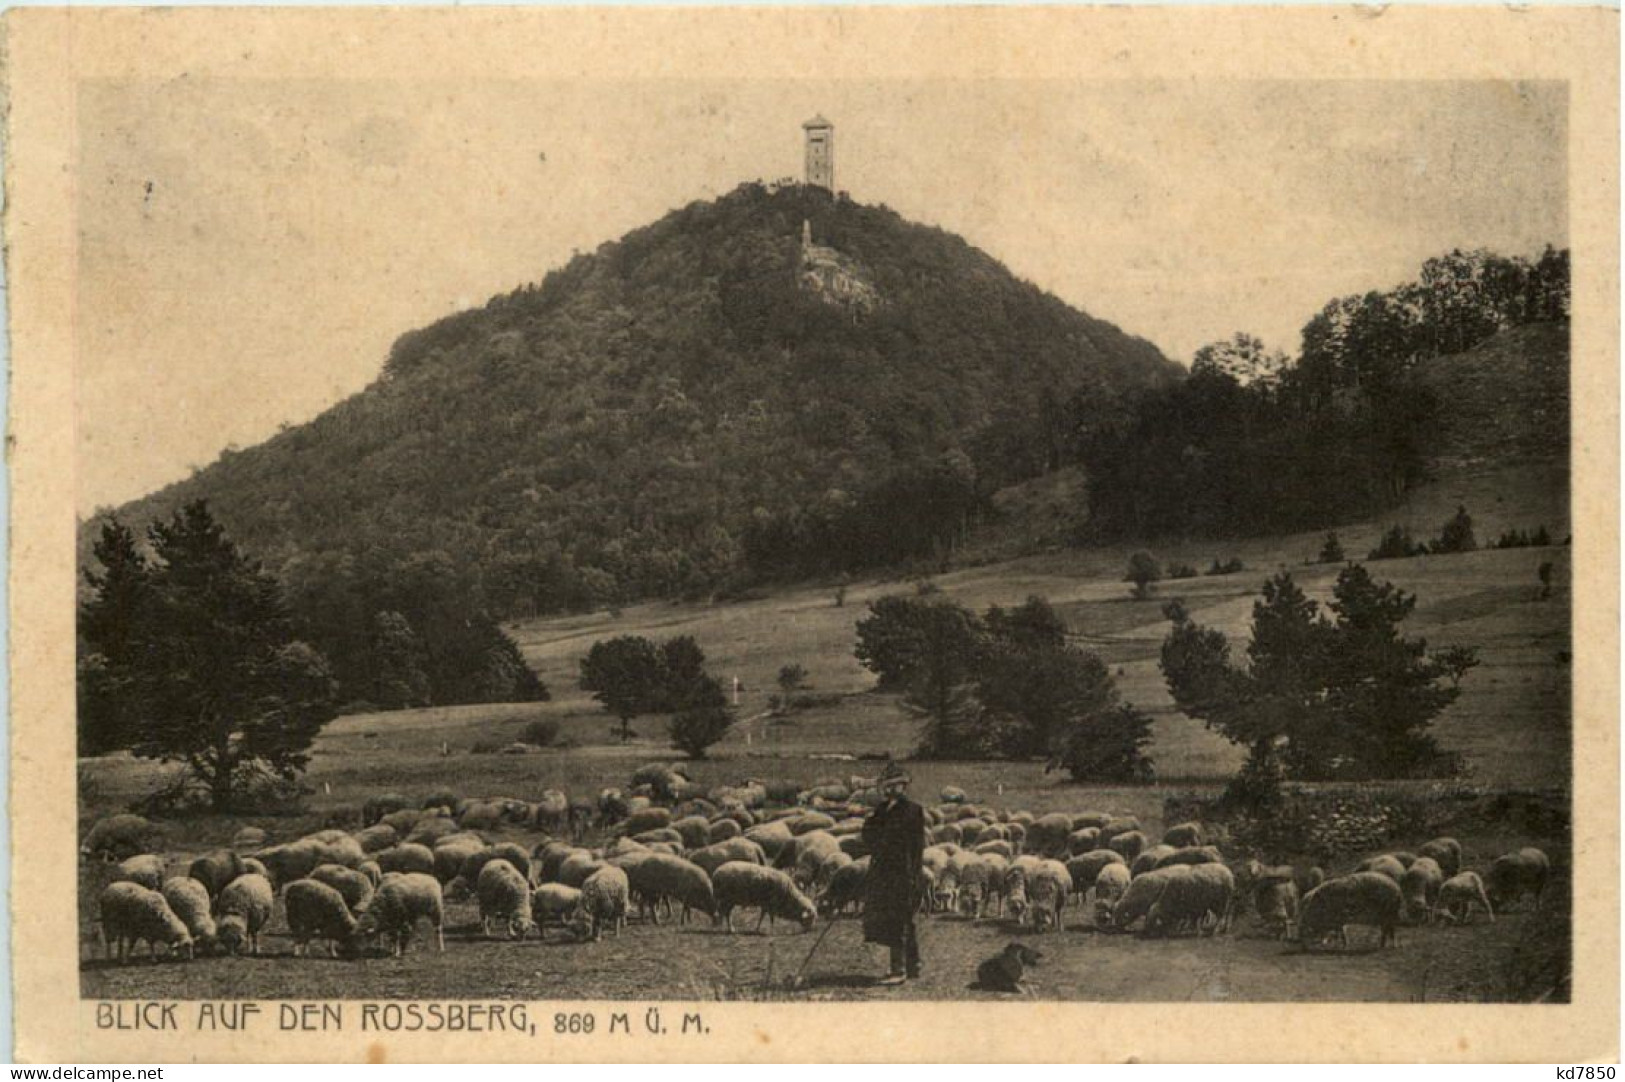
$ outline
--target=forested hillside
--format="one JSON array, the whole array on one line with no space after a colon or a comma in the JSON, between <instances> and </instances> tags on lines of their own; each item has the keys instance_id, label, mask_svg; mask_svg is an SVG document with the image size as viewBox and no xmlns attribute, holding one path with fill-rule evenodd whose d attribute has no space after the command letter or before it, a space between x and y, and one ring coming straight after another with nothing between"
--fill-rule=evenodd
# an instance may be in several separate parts
<instances>
[{"instance_id":1,"label":"forested hillside","mask_svg":"<svg viewBox=\"0 0 1625 1082\"><path fill-rule=\"evenodd\" d=\"M494 614L521 615L655 596L705 595L748 578L853 570L952 547L984 513L991 492L1059 465L1070 419L1094 403L1107 412L1133 388L1174 383L1181 371L1148 343L1065 306L955 236L810 188L751 185L713 202L693 204L485 305L401 336L375 384L311 422L220 461L120 513L137 525L203 495L232 535L302 596L389 578L393 567L443 561ZM879 303L859 311L807 289L798 272L803 221L871 284Z\"/></svg>"}]
</instances>

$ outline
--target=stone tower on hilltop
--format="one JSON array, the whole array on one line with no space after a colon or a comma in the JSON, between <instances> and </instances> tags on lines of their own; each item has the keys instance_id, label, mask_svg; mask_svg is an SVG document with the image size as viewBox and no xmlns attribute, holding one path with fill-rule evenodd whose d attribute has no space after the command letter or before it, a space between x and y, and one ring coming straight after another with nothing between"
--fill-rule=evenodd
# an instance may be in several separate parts
<instances>
[{"instance_id":1,"label":"stone tower on hilltop","mask_svg":"<svg viewBox=\"0 0 1625 1082\"><path fill-rule=\"evenodd\" d=\"M833 125L820 115L802 124L805 135L805 181L808 185L821 187L834 193Z\"/></svg>"}]
</instances>

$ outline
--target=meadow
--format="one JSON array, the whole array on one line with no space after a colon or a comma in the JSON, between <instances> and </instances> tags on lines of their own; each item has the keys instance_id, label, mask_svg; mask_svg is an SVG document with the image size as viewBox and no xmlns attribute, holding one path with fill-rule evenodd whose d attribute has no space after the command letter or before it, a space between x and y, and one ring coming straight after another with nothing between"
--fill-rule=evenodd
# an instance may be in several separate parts
<instances>
[{"instance_id":1,"label":"meadow","mask_svg":"<svg viewBox=\"0 0 1625 1082\"><path fill-rule=\"evenodd\" d=\"M730 604L643 604L623 611L529 621L509 629L554 695L547 703L450 707L343 717L326 727L312 750L307 808L282 817L209 816L168 824L175 860L228 841L240 825L259 825L279 840L331 823L356 824L357 809L372 794L450 787L460 793L535 799L548 787L576 794L621 785L644 762L674 760L660 718L638 718L630 744L612 737L613 719L575 685L580 659L595 640L614 635L693 635L726 685L738 678L738 725L689 772L703 786L760 778L801 782L875 772L875 759L911 753L917 725L853 658L854 627L870 600L917 584L898 579L848 584L841 605L830 585L801 586ZM1128 549L1066 550L933 576L935 589L976 609L1046 596L1066 619L1078 644L1099 653L1113 669L1124 697L1154 717L1156 783L1132 788L1078 785L1034 762L914 762L915 796L929 803L946 784L964 789L974 801L1033 811L1100 809L1139 816L1156 833L1170 795L1217 792L1242 760L1238 749L1173 707L1157 667L1165 600L1180 597L1198 622L1222 628L1243 649L1253 598L1267 575L1288 568L1313 597L1327 598L1338 567L1310 563L1322 534L1219 545L1170 542L1149 547L1166 563L1241 559L1242 572L1160 582L1152 599L1135 600L1121 580ZM729 936L703 923L683 929L632 925L622 937L594 944L485 941L472 909L454 907L444 956L418 946L404 959L292 960L286 940L273 935L270 956L118 968L92 956L94 898L108 871L84 864L80 875L85 995L193 998L212 995L689 998L782 995L813 941L781 925L773 934ZM1564 964L1567 948L1567 837L1513 819L1450 824L1476 867L1521 845L1541 845L1560 871L1544 914L1510 913L1492 926L1412 929L1400 950L1300 955L1261 935L1166 941L1096 934L1084 910L1068 910L1067 930L1043 938L1039 995L1073 999L1519 999L1532 969ZM1442 744L1465 755L1468 784L1480 790L1537 791L1564 805L1571 777L1569 549L1560 545L1376 562L1370 569L1420 598L1406 630L1436 647L1473 646L1482 662L1463 682L1464 694L1435 723ZM937 918L922 933L928 964L925 980L895 993L869 987L879 963L851 921L838 924L807 971L803 998L968 996L969 973L1017 930L1003 922ZM1429 536L1460 500L1480 519L1480 538L1544 523L1559 542L1568 533L1563 492L1550 475L1513 468L1453 486L1431 486L1391 517L1339 531L1347 553L1360 558L1390 522L1408 522L1417 536ZM87 823L150 792L163 775L155 764L112 756L80 761L81 815ZM804 666L818 705L780 715L768 710L781 665ZM519 756L474 751L515 742L528 723L544 716L559 723L559 745ZM1547 560L1557 568L1551 597L1542 597L1536 571Z\"/></svg>"}]
</instances>

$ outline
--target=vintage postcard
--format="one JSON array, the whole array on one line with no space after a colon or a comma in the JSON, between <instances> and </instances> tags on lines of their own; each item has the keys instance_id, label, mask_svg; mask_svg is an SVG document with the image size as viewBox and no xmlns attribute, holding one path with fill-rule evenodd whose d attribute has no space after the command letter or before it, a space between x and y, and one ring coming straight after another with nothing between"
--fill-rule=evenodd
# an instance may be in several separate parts
<instances>
[{"instance_id":1,"label":"vintage postcard","mask_svg":"<svg viewBox=\"0 0 1625 1082\"><path fill-rule=\"evenodd\" d=\"M1618 11L1596 8L1038 8L479 10L17 10L5 18L6 250L11 322L11 809L17 1059L46 1060L1605 1060L1618 1056Z\"/></svg>"}]
</instances>

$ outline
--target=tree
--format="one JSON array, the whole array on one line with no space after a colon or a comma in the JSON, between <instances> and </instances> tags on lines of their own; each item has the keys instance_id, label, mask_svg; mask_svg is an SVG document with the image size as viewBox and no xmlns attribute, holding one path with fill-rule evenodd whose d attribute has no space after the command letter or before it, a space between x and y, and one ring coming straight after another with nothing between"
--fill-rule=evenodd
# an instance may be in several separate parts
<instances>
[{"instance_id":1,"label":"tree","mask_svg":"<svg viewBox=\"0 0 1625 1082\"><path fill-rule=\"evenodd\" d=\"M1277 383L1290 362L1282 351L1268 351L1260 339L1238 331L1231 339L1207 344L1196 351L1190 372L1193 378L1226 377L1242 385L1257 384L1268 386Z\"/></svg>"},{"instance_id":2,"label":"tree","mask_svg":"<svg viewBox=\"0 0 1625 1082\"><path fill-rule=\"evenodd\" d=\"M1433 553L1462 553L1476 550L1477 544L1473 529L1473 522L1463 506L1459 505L1456 514L1444 524L1439 539L1430 547Z\"/></svg>"},{"instance_id":3,"label":"tree","mask_svg":"<svg viewBox=\"0 0 1625 1082\"><path fill-rule=\"evenodd\" d=\"M580 664L580 687L593 693L593 697L621 721L619 736L623 743L632 739L631 721L642 714L654 712L658 708L663 691L662 664L654 642L640 636L621 636L595 642Z\"/></svg>"},{"instance_id":4,"label":"tree","mask_svg":"<svg viewBox=\"0 0 1625 1082\"><path fill-rule=\"evenodd\" d=\"M1022 605L1007 610L995 605L990 607L984 615L983 624L990 636L1024 647L1058 647L1064 644L1068 628L1046 599L1038 596L1029 596Z\"/></svg>"},{"instance_id":5,"label":"tree","mask_svg":"<svg viewBox=\"0 0 1625 1082\"><path fill-rule=\"evenodd\" d=\"M696 759L705 759L709 747L721 740L733 724L734 716L720 683L712 677L705 676L700 681L688 688L668 723L668 730L673 747Z\"/></svg>"},{"instance_id":6,"label":"tree","mask_svg":"<svg viewBox=\"0 0 1625 1082\"><path fill-rule=\"evenodd\" d=\"M979 649L978 624L975 615L957 604L937 602L921 605L916 631L917 657L912 667L903 704L924 721L919 752L925 756L963 758L995 753L998 741L988 735L981 724L983 714L976 700L974 685Z\"/></svg>"},{"instance_id":7,"label":"tree","mask_svg":"<svg viewBox=\"0 0 1625 1082\"><path fill-rule=\"evenodd\" d=\"M1106 665L1097 656L1065 644L1022 645L1006 641L992 644L981 659L978 697L989 715L1006 722L997 729L1005 741L1002 752L1013 757L1046 757L1051 767L1062 766L1077 780L1141 780L1149 776L1150 762L1140 750L1150 741L1149 720L1140 716L1137 728L1122 714L1118 691Z\"/></svg>"},{"instance_id":8,"label":"tree","mask_svg":"<svg viewBox=\"0 0 1625 1082\"><path fill-rule=\"evenodd\" d=\"M1177 603L1166 610L1172 626L1162 648L1161 667L1179 709L1249 749L1250 770L1267 775L1276 756L1296 777L1403 777L1453 772L1456 763L1439 749L1426 730L1434 718L1460 694L1460 678L1478 662L1470 650L1458 648L1429 656L1424 640L1404 638L1398 627L1414 608L1416 597L1374 581L1362 565L1348 565L1338 576L1328 618L1285 572L1267 581L1253 611L1252 637L1244 666L1233 663L1224 634L1195 624Z\"/></svg>"},{"instance_id":9,"label":"tree","mask_svg":"<svg viewBox=\"0 0 1625 1082\"><path fill-rule=\"evenodd\" d=\"M1324 542L1319 554L1317 562L1324 563L1343 563L1346 557L1344 550L1335 531L1326 534Z\"/></svg>"},{"instance_id":10,"label":"tree","mask_svg":"<svg viewBox=\"0 0 1625 1082\"><path fill-rule=\"evenodd\" d=\"M957 656L967 656L974 652L975 642L982 629L975 614L954 602L935 594L886 595L870 603L869 614L857 623L857 641L854 652L860 663L878 675L881 689L892 690L909 687L925 662L929 647L927 640L933 636L951 635L957 637L951 648Z\"/></svg>"},{"instance_id":11,"label":"tree","mask_svg":"<svg viewBox=\"0 0 1625 1082\"><path fill-rule=\"evenodd\" d=\"M133 532L116 518L104 522L93 550L101 571L87 569L82 573L91 595L79 606L77 650L78 747L80 755L95 755L129 745L137 715L131 712L135 704L129 683L133 675L140 629L151 605L151 568L138 546Z\"/></svg>"},{"instance_id":12,"label":"tree","mask_svg":"<svg viewBox=\"0 0 1625 1082\"><path fill-rule=\"evenodd\" d=\"M805 686L807 678L807 670L798 663L793 663L782 666L777 675L777 682L782 691L787 695Z\"/></svg>"},{"instance_id":13,"label":"tree","mask_svg":"<svg viewBox=\"0 0 1625 1082\"><path fill-rule=\"evenodd\" d=\"M387 610L375 614L373 625L372 653L376 666L372 701L384 710L426 705L430 702L429 679L424 669L426 654L409 621L399 612Z\"/></svg>"},{"instance_id":14,"label":"tree","mask_svg":"<svg viewBox=\"0 0 1625 1082\"><path fill-rule=\"evenodd\" d=\"M308 749L323 725L333 717L334 680L325 659L312 646L294 639L277 581L238 549L214 520L204 500L187 504L169 520L151 525L148 535L154 558L139 615L128 630L132 647L126 658L108 664L143 721L131 734L130 748L137 756L184 764L191 775L207 786L215 809L229 809L234 799L268 776L291 780L308 764ZM86 632L98 645L113 646L103 623L93 618Z\"/></svg>"},{"instance_id":15,"label":"tree","mask_svg":"<svg viewBox=\"0 0 1625 1082\"><path fill-rule=\"evenodd\" d=\"M1146 782L1153 778L1153 761L1143 750L1152 740L1150 719L1131 705L1120 703L1102 711L1074 716L1060 732L1051 765L1064 768L1075 781Z\"/></svg>"},{"instance_id":16,"label":"tree","mask_svg":"<svg viewBox=\"0 0 1625 1082\"><path fill-rule=\"evenodd\" d=\"M1149 553L1142 550L1132 554L1129 560L1127 575L1124 580L1134 584L1134 597L1143 599L1149 597L1152 591L1152 584L1161 579L1161 569L1157 560Z\"/></svg>"}]
</instances>

